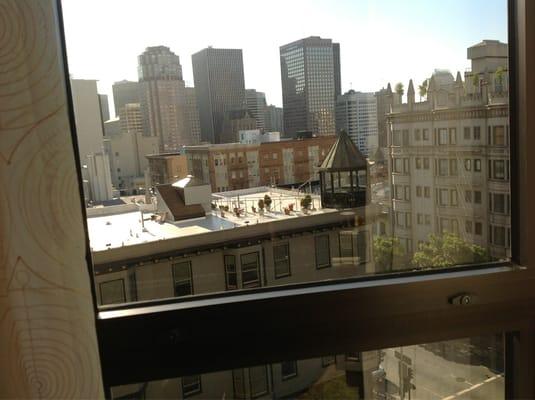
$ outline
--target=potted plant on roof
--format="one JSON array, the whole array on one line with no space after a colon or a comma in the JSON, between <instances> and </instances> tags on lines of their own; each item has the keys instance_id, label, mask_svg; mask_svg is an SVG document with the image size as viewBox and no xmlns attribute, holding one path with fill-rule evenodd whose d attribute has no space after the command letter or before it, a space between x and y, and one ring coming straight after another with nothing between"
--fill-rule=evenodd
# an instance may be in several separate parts
<instances>
[{"instance_id":1,"label":"potted plant on roof","mask_svg":"<svg viewBox=\"0 0 535 400\"><path fill-rule=\"evenodd\" d=\"M267 194L264 197L263 204L264 202L265 207L269 212L271 208L272 201L271 197Z\"/></svg>"},{"instance_id":2,"label":"potted plant on roof","mask_svg":"<svg viewBox=\"0 0 535 400\"><path fill-rule=\"evenodd\" d=\"M260 215L263 215L265 206L264 201L265 200L262 199L258 200L258 206Z\"/></svg>"},{"instance_id":3,"label":"potted plant on roof","mask_svg":"<svg viewBox=\"0 0 535 400\"><path fill-rule=\"evenodd\" d=\"M301 199L300 204L302 209L305 214L308 214L308 212L312 203L312 199L310 195L306 195L305 197Z\"/></svg>"}]
</instances>

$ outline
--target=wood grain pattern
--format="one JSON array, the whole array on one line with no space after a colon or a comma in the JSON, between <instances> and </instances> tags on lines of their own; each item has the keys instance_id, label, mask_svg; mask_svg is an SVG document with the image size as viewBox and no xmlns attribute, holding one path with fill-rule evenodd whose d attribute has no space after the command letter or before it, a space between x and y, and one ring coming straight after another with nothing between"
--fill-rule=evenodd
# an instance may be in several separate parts
<instances>
[{"instance_id":1,"label":"wood grain pattern","mask_svg":"<svg viewBox=\"0 0 535 400\"><path fill-rule=\"evenodd\" d=\"M0 0L0 398L103 398L99 358L90 288L85 257L85 241L81 208L67 109L67 102L55 3L51 0Z\"/></svg>"}]
</instances>

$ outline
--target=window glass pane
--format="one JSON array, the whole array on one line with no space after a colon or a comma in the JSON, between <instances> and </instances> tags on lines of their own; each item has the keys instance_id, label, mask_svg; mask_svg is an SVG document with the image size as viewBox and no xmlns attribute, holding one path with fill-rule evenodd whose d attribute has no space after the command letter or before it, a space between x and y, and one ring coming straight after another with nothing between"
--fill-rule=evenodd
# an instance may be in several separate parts
<instances>
[{"instance_id":1,"label":"window glass pane","mask_svg":"<svg viewBox=\"0 0 535 400\"><path fill-rule=\"evenodd\" d=\"M504 338L502 334L491 335L360 352L349 349L342 354L273 363L239 369L211 372L200 375L114 387L111 394L114 399L137 398L153 399L182 398L196 394L194 398L207 399L220 399L224 398L251 399L262 396L273 399L295 398L304 399L434 399L499 400L505 398ZM180 397L180 383L182 387L182 397Z\"/></svg>"},{"instance_id":2,"label":"window glass pane","mask_svg":"<svg viewBox=\"0 0 535 400\"><path fill-rule=\"evenodd\" d=\"M126 301L125 296L124 287L124 283L123 279L119 279L111 281L105 282L100 283L100 291L101 301L103 305L121 303Z\"/></svg>"},{"instance_id":3,"label":"window glass pane","mask_svg":"<svg viewBox=\"0 0 535 400\"><path fill-rule=\"evenodd\" d=\"M108 40L87 40L89 15L102 15L101 3L64 0L67 49L83 190L98 302L112 304L212 294L256 288L361 278L371 275L480 264L510 260L511 248L509 81L507 0L490 0L482 7L458 0L421 7L406 1L395 7L387 2L365 0L321 7L315 2L307 4L305 25L321 26L321 36L298 37L283 29L276 37L262 28L237 36L233 30L216 30L213 24L169 24L170 15L200 15L207 13L235 26L235 17L249 21L258 17L249 6L228 7L204 0L183 4L154 0L147 8L129 7L128 18L118 18L125 10L115 4L109 8L97 31ZM267 8L266 20L282 27L295 26L295 12L279 12L289 6L276 1ZM380 50L364 58L354 51L368 26L374 26L373 47ZM149 26L153 45L143 48L135 35L122 35L134 26ZM110 118L98 95L107 95L114 110ZM408 21L402 33L389 19ZM217 37L226 48L205 46ZM427 21L425 35L412 21ZM95 60L104 59L111 68L99 68ZM173 36L163 28L173 25Z\"/></svg>"}]
</instances>

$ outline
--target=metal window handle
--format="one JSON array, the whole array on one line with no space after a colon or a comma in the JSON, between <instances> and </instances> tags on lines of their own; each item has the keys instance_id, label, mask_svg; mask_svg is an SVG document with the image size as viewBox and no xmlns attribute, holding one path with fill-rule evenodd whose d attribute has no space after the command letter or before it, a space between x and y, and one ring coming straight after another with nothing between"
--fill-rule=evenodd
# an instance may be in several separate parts
<instances>
[{"instance_id":1,"label":"metal window handle","mask_svg":"<svg viewBox=\"0 0 535 400\"><path fill-rule=\"evenodd\" d=\"M474 295L469 293L463 293L457 295L450 298L449 299L449 303L456 306L467 306L476 303L477 298L478 297Z\"/></svg>"}]
</instances>

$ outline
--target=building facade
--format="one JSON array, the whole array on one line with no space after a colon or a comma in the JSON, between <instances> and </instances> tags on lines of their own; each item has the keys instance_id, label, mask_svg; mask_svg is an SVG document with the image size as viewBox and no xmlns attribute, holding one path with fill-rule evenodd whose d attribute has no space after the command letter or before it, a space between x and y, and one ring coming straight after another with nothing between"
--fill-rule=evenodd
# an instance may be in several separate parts
<instances>
[{"instance_id":1,"label":"building facade","mask_svg":"<svg viewBox=\"0 0 535 400\"><path fill-rule=\"evenodd\" d=\"M333 43L331 39L323 39L319 37L309 37L280 47L281 69L284 116L284 131L286 136L293 137L300 131L311 131L318 135L330 135L335 134L335 101L341 90L340 75L340 51L339 44Z\"/></svg>"},{"instance_id":2,"label":"building facade","mask_svg":"<svg viewBox=\"0 0 535 400\"><path fill-rule=\"evenodd\" d=\"M126 104L140 103L139 83L135 81L122 80L122 81L115 82L112 86L113 97L114 103L115 116L118 117L120 112L120 109Z\"/></svg>"},{"instance_id":3,"label":"building facade","mask_svg":"<svg viewBox=\"0 0 535 400\"><path fill-rule=\"evenodd\" d=\"M104 94L98 94L99 98L100 107L101 113L101 117L103 122L108 121L110 118L110 112L109 108L108 95Z\"/></svg>"},{"instance_id":4,"label":"building facade","mask_svg":"<svg viewBox=\"0 0 535 400\"><path fill-rule=\"evenodd\" d=\"M254 89L246 89L246 107L250 114L255 118L256 122L256 127L261 130L265 130L265 112L267 105L266 100L265 93L257 91Z\"/></svg>"},{"instance_id":5,"label":"building facade","mask_svg":"<svg viewBox=\"0 0 535 400\"><path fill-rule=\"evenodd\" d=\"M279 132L284 135L284 130L283 109L274 105L270 105L265 108L264 117L265 130L268 132Z\"/></svg>"},{"instance_id":6,"label":"building facade","mask_svg":"<svg viewBox=\"0 0 535 400\"><path fill-rule=\"evenodd\" d=\"M250 111L246 109L236 110L226 112L223 122L221 135L222 143L234 143L239 141L239 132L245 130L253 130L257 129L257 121Z\"/></svg>"},{"instance_id":7,"label":"building facade","mask_svg":"<svg viewBox=\"0 0 535 400\"><path fill-rule=\"evenodd\" d=\"M332 136L326 136L300 140L289 140L248 144L240 143L186 147L185 152L187 156L189 172L196 177L210 183L214 192L250 188L265 185L274 185L297 186L306 182L319 180L317 169L325 157L336 138Z\"/></svg>"},{"instance_id":8,"label":"building facade","mask_svg":"<svg viewBox=\"0 0 535 400\"><path fill-rule=\"evenodd\" d=\"M148 161L151 186L166 184L171 184L187 176L188 174L188 164L186 155L179 153L172 153L158 154L157 153L145 155Z\"/></svg>"},{"instance_id":9,"label":"building facade","mask_svg":"<svg viewBox=\"0 0 535 400\"><path fill-rule=\"evenodd\" d=\"M364 93L351 90L344 94L338 96L336 108L336 119L337 133L341 130L345 130L351 139L357 146L361 153L368 157L378 148L378 129L377 106L377 101L374 93Z\"/></svg>"},{"instance_id":10,"label":"building facade","mask_svg":"<svg viewBox=\"0 0 535 400\"><path fill-rule=\"evenodd\" d=\"M193 74L200 120L201 134L201 141L211 143L223 143L222 138L223 122L227 112L246 109L243 60L242 49L218 49L209 47L192 55Z\"/></svg>"},{"instance_id":11,"label":"building facade","mask_svg":"<svg viewBox=\"0 0 535 400\"><path fill-rule=\"evenodd\" d=\"M391 112L388 116L392 210L393 235L398 236L409 255L429 240L431 234L454 233L466 241L483 247L495 260L510 256L510 202L508 73L507 44L496 41L484 41L468 49L468 57L472 63L472 70L465 72L464 81L458 72L456 78L447 71L437 70L429 80L426 101L416 102L414 90L411 80L407 93L408 103L401 103L400 95L395 94Z\"/></svg>"},{"instance_id":12,"label":"building facade","mask_svg":"<svg viewBox=\"0 0 535 400\"><path fill-rule=\"evenodd\" d=\"M188 133L191 139L190 144L193 145L199 144L201 140L200 124L200 120L197 101L196 92L195 87L185 87L185 95L186 117Z\"/></svg>"},{"instance_id":13,"label":"building facade","mask_svg":"<svg viewBox=\"0 0 535 400\"><path fill-rule=\"evenodd\" d=\"M165 46L147 47L145 52L138 57L138 67L141 108L145 135L158 137L160 151L177 151L181 146L191 144L192 140L186 116L186 104L185 85L182 74L182 68L178 56Z\"/></svg>"}]
</instances>

